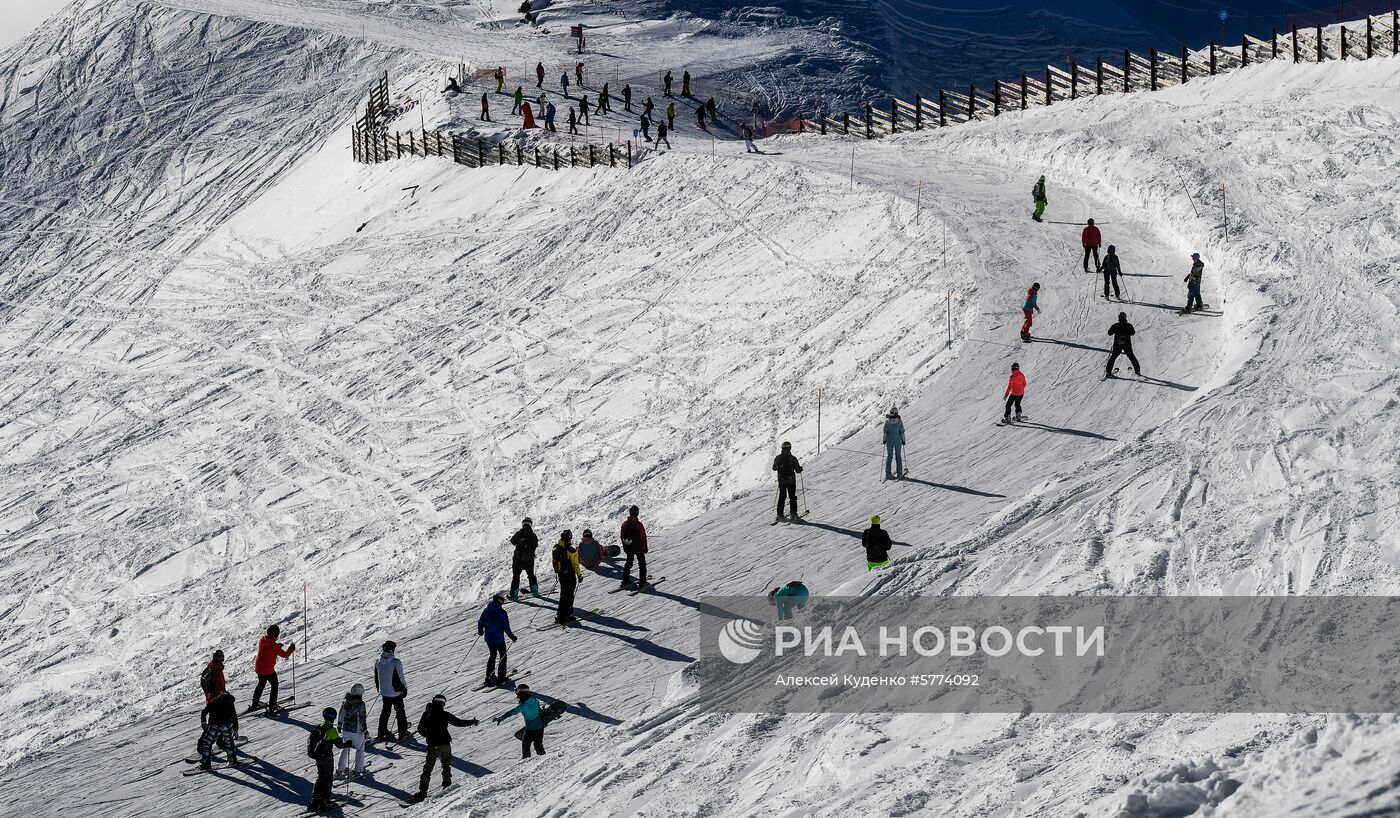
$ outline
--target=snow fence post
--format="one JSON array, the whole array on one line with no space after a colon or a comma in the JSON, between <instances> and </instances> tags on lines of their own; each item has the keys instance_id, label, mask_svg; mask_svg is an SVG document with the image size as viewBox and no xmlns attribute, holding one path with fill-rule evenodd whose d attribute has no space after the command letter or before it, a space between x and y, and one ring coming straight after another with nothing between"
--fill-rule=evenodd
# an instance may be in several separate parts
<instances>
[{"instance_id":1,"label":"snow fence post","mask_svg":"<svg viewBox=\"0 0 1400 818\"><path fill-rule=\"evenodd\" d=\"M627 167L630 169L633 163L632 152L632 141L628 139L627 144ZM557 152L556 155L557 158Z\"/></svg>"},{"instance_id":2,"label":"snow fence post","mask_svg":"<svg viewBox=\"0 0 1400 818\"><path fill-rule=\"evenodd\" d=\"M1189 75L1188 71L1189 51L1187 46L1183 45L1181 52L1181 83L1183 84L1187 83Z\"/></svg>"},{"instance_id":3,"label":"snow fence post","mask_svg":"<svg viewBox=\"0 0 1400 818\"><path fill-rule=\"evenodd\" d=\"M1368 15L1366 19L1366 59L1372 58L1373 54L1373 29L1372 18Z\"/></svg>"},{"instance_id":4,"label":"snow fence post","mask_svg":"<svg viewBox=\"0 0 1400 818\"><path fill-rule=\"evenodd\" d=\"M1299 59L1298 29L1296 22L1292 26L1292 48L1293 62L1297 63Z\"/></svg>"},{"instance_id":5,"label":"snow fence post","mask_svg":"<svg viewBox=\"0 0 1400 818\"><path fill-rule=\"evenodd\" d=\"M1002 81L998 79L994 81L993 108L993 113L994 117L999 116L1001 108L1000 103Z\"/></svg>"},{"instance_id":6,"label":"snow fence post","mask_svg":"<svg viewBox=\"0 0 1400 818\"><path fill-rule=\"evenodd\" d=\"M1073 100L1077 98L1078 87L1078 66L1076 62L1071 61L1070 99Z\"/></svg>"},{"instance_id":7,"label":"snow fence post","mask_svg":"<svg viewBox=\"0 0 1400 818\"><path fill-rule=\"evenodd\" d=\"M1400 10L1392 10L1392 56L1400 55Z\"/></svg>"},{"instance_id":8,"label":"snow fence post","mask_svg":"<svg viewBox=\"0 0 1400 818\"><path fill-rule=\"evenodd\" d=\"M416 142L415 137L412 131L409 132L410 140L410 157L416 155ZM426 145L424 155L426 156Z\"/></svg>"},{"instance_id":9,"label":"snow fence post","mask_svg":"<svg viewBox=\"0 0 1400 818\"><path fill-rule=\"evenodd\" d=\"M498 165L503 166L507 164L504 142L498 144Z\"/></svg>"},{"instance_id":10,"label":"snow fence post","mask_svg":"<svg viewBox=\"0 0 1400 818\"><path fill-rule=\"evenodd\" d=\"M1103 91L1103 65L1102 56L1096 58L1096 95L1102 95Z\"/></svg>"},{"instance_id":11,"label":"snow fence post","mask_svg":"<svg viewBox=\"0 0 1400 818\"><path fill-rule=\"evenodd\" d=\"M897 99L892 97L890 104L890 112L891 116L890 125L890 130L892 135L897 132L897 120L898 116Z\"/></svg>"},{"instance_id":12,"label":"snow fence post","mask_svg":"<svg viewBox=\"0 0 1400 818\"><path fill-rule=\"evenodd\" d=\"M1053 101L1052 94L1052 75L1050 67L1047 65L1045 73L1045 86L1046 104L1047 106L1051 105Z\"/></svg>"},{"instance_id":13,"label":"snow fence post","mask_svg":"<svg viewBox=\"0 0 1400 818\"><path fill-rule=\"evenodd\" d=\"M609 162L609 167L616 167L616 159L615 150L613 144L609 142L608 146Z\"/></svg>"},{"instance_id":14,"label":"snow fence post","mask_svg":"<svg viewBox=\"0 0 1400 818\"><path fill-rule=\"evenodd\" d=\"M976 90L975 85L970 84L967 109L967 121L973 121L975 117L976 109L975 110L976 94Z\"/></svg>"},{"instance_id":15,"label":"snow fence post","mask_svg":"<svg viewBox=\"0 0 1400 818\"><path fill-rule=\"evenodd\" d=\"M922 128L922 119L923 99L921 95L916 95L915 108L915 122L914 126L916 131L921 130Z\"/></svg>"},{"instance_id":16,"label":"snow fence post","mask_svg":"<svg viewBox=\"0 0 1400 818\"><path fill-rule=\"evenodd\" d=\"M850 116L848 111L843 113L843 135L849 135Z\"/></svg>"},{"instance_id":17,"label":"snow fence post","mask_svg":"<svg viewBox=\"0 0 1400 818\"><path fill-rule=\"evenodd\" d=\"M1026 110L1028 106L1028 90L1027 75L1024 73L1021 74L1020 91L1020 106L1021 110Z\"/></svg>"},{"instance_id":18,"label":"snow fence post","mask_svg":"<svg viewBox=\"0 0 1400 818\"><path fill-rule=\"evenodd\" d=\"M452 134L450 138L452 149L452 156L454 163L461 164L458 138L456 134Z\"/></svg>"},{"instance_id":19,"label":"snow fence post","mask_svg":"<svg viewBox=\"0 0 1400 818\"><path fill-rule=\"evenodd\" d=\"M1131 56L1130 51L1124 49L1123 76L1123 92L1126 93L1130 92L1130 84Z\"/></svg>"},{"instance_id":20,"label":"snow fence post","mask_svg":"<svg viewBox=\"0 0 1400 818\"><path fill-rule=\"evenodd\" d=\"M1158 90L1157 75L1157 51L1154 47L1149 50L1149 86L1150 90L1154 91Z\"/></svg>"},{"instance_id":21,"label":"snow fence post","mask_svg":"<svg viewBox=\"0 0 1400 818\"><path fill-rule=\"evenodd\" d=\"M865 113L865 124L866 138L869 139L873 138L872 129L872 106L867 102Z\"/></svg>"},{"instance_id":22,"label":"snow fence post","mask_svg":"<svg viewBox=\"0 0 1400 818\"><path fill-rule=\"evenodd\" d=\"M827 135L827 119L826 112L823 110L818 112L819 126L821 135Z\"/></svg>"},{"instance_id":23,"label":"snow fence post","mask_svg":"<svg viewBox=\"0 0 1400 818\"><path fill-rule=\"evenodd\" d=\"M939 127L946 127L946 94L944 90L940 90L939 95Z\"/></svg>"},{"instance_id":24,"label":"snow fence post","mask_svg":"<svg viewBox=\"0 0 1400 818\"><path fill-rule=\"evenodd\" d=\"M1340 42L1339 46L1340 60L1345 60L1347 57L1347 31L1345 25L1340 25Z\"/></svg>"},{"instance_id":25,"label":"snow fence post","mask_svg":"<svg viewBox=\"0 0 1400 818\"><path fill-rule=\"evenodd\" d=\"M1271 30L1271 59L1278 59L1278 35L1277 28L1273 27Z\"/></svg>"},{"instance_id":26,"label":"snow fence post","mask_svg":"<svg viewBox=\"0 0 1400 818\"><path fill-rule=\"evenodd\" d=\"M589 142L588 149L588 165L591 169L595 164L595 149L593 144Z\"/></svg>"},{"instance_id":27,"label":"snow fence post","mask_svg":"<svg viewBox=\"0 0 1400 818\"><path fill-rule=\"evenodd\" d=\"M1209 72L1211 76L1215 76L1217 72L1216 44L1212 41L1209 48Z\"/></svg>"},{"instance_id":28,"label":"snow fence post","mask_svg":"<svg viewBox=\"0 0 1400 818\"><path fill-rule=\"evenodd\" d=\"M1323 26L1319 23L1316 27L1316 48L1317 62L1320 63L1324 61L1325 56L1323 34Z\"/></svg>"},{"instance_id":29,"label":"snow fence post","mask_svg":"<svg viewBox=\"0 0 1400 818\"><path fill-rule=\"evenodd\" d=\"M523 153L523 148L517 143L516 150L516 162L517 166L523 166L524 162Z\"/></svg>"},{"instance_id":30,"label":"snow fence post","mask_svg":"<svg viewBox=\"0 0 1400 818\"><path fill-rule=\"evenodd\" d=\"M557 146L553 153L553 169L557 171L559 168L559 154Z\"/></svg>"},{"instance_id":31,"label":"snow fence post","mask_svg":"<svg viewBox=\"0 0 1400 818\"><path fill-rule=\"evenodd\" d=\"M395 134L395 138L396 158L402 158L402 148L400 138L400 133L396 131Z\"/></svg>"},{"instance_id":32,"label":"snow fence post","mask_svg":"<svg viewBox=\"0 0 1400 818\"><path fill-rule=\"evenodd\" d=\"M576 160L574 145L571 143L569 146L569 167L575 167L577 163Z\"/></svg>"},{"instance_id":33,"label":"snow fence post","mask_svg":"<svg viewBox=\"0 0 1400 818\"><path fill-rule=\"evenodd\" d=\"M1248 64L1248 35L1242 35L1241 66L1245 68Z\"/></svg>"}]
</instances>

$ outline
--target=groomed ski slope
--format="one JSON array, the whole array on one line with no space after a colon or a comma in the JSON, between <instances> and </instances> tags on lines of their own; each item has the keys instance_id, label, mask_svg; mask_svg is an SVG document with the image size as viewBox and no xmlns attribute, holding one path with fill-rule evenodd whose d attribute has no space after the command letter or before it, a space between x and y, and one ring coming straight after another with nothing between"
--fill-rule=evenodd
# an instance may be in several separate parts
<instances>
[{"instance_id":1,"label":"groomed ski slope","mask_svg":"<svg viewBox=\"0 0 1400 818\"><path fill-rule=\"evenodd\" d=\"M879 401L865 388L869 426L806 464L813 525L772 529L767 487L688 522L653 524L653 572L669 576L654 597L603 596L596 579L584 584L579 605L608 610L592 631L534 633L511 608L523 641L512 657L537 690L583 705L550 731L551 771L520 763L506 727L459 732L463 790L419 811L454 815L471 806L496 814L1116 814L1180 814L1230 787L1205 781L1216 763L1242 784L1215 815L1361 814L1394 801L1382 753L1366 754L1394 733L1390 718L929 716L703 717L681 671L694 652L693 598L710 593L761 593L774 579L800 576L818 592L943 593L1264 593L1299 592L1392 593L1395 558L1394 396L1396 302L1394 99L1395 62L1316 67L1268 66L1148 97L1088 101L1041 114L857 147L855 192L840 193L850 145L806 137L769 141L777 155L749 160L665 157L595 186L669 184L708 173L746 192L800 173L820 195L790 201L882 206L888 222L909 230L911 185L923 178L921 232L931 248L948 226L965 298L955 346L906 414L914 482L879 484L874 457ZM102 809L105 814L263 814L278 796L305 798L303 731L253 720L246 727L265 762L244 772L185 780L165 765L190 751L197 729L185 708L9 769L0 793L27 815ZM505 198L488 174L528 179L570 213L583 193L557 175L506 169L476 174L417 159L370 179L345 166L304 209L325 214L308 229L247 218L236 233L250 269L279 283L328 269L369 276L387 259L381 246L415 219L383 216L390 189L420 183L458 204L482 192ZM466 693L475 676L451 672L470 646L480 593L419 604L447 612L416 626L385 632L366 605L361 644L331 660L366 672L381 638L397 637L417 694L447 689L454 712L482 717L505 707L503 693ZM1170 385L1099 381L1100 347L1117 308L1097 301L1074 253L1074 227L1033 225L1026 217L1029 184L1040 171L1051 175L1051 219L1096 217L1125 256L1140 360ZM226 237L203 246L161 297L247 289ZM854 538L869 513L880 513L908 552L890 572L866 576ZM1194 248L1210 263L1206 301L1228 300L1224 316L1178 317L1159 306L1179 304L1186 257ZM1021 360L1031 383L1026 410L1052 429L992 427L1009 360ZM299 695L332 704L358 675L314 662L299 668ZM360 814L393 814L388 797L412 790L419 763L411 752L361 801ZM1031 279L1047 286L1037 333L1063 342L1018 346L1019 299ZM1229 180L1232 236L1195 214L1180 187L1201 194ZM766 236L761 250L794 265L819 249L803 231ZM406 274L396 269L336 293L338 313ZM936 297L912 310L929 353L942 344ZM764 432L811 449L814 428L792 420ZM391 590L407 597L433 568L403 551L409 578ZM355 215L388 228L354 248ZM463 572L484 593L499 556L482 554L481 573ZM152 657L199 652L194 646L154 643ZM232 660L230 682L246 698L248 671ZM334 134L323 154L344 163L345 140ZM358 379L373 377L331 358L325 368ZM319 154L297 172L332 169ZM922 280L935 293L952 279ZM307 320L289 315L284 334Z\"/></svg>"}]
</instances>

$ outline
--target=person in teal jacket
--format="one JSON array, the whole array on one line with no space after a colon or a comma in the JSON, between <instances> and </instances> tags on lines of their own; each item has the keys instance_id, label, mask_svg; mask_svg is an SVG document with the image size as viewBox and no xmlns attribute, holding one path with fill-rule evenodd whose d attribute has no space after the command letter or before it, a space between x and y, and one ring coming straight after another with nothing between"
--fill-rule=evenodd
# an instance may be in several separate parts
<instances>
[{"instance_id":1,"label":"person in teal jacket","mask_svg":"<svg viewBox=\"0 0 1400 818\"><path fill-rule=\"evenodd\" d=\"M886 450L885 467L885 478L890 479L903 478L905 474L903 455L903 449L905 442L904 427L897 408L892 407L886 418L883 429L883 441ZM892 473L892 466L896 469Z\"/></svg>"},{"instance_id":2,"label":"person in teal jacket","mask_svg":"<svg viewBox=\"0 0 1400 818\"><path fill-rule=\"evenodd\" d=\"M804 607L809 596L809 591L801 581L792 581L779 588L775 588L769 592L769 601L776 607L778 621L790 620L794 611Z\"/></svg>"},{"instance_id":3,"label":"person in teal jacket","mask_svg":"<svg viewBox=\"0 0 1400 818\"><path fill-rule=\"evenodd\" d=\"M498 724L515 714L521 715L524 721L524 729L521 735L523 758L530 759L532 746L537 754L544 755L543 736L545 726L538 698L534 696L527 685L522 683L517 686L515 691L519 702L516 707L496 717L494 721Z\"/></svg>"}]
</instances>

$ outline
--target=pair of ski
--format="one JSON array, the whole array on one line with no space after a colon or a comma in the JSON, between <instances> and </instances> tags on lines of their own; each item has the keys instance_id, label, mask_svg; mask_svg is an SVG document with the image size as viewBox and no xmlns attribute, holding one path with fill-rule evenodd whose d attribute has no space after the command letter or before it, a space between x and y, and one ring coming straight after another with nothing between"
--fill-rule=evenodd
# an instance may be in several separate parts
<instances>
[{"instance_id":1,"label":"pair of ski","mask_svg":"<svg viewBox=\"0 0 1400 818\"><path fill-rule=\"evenodd\" d=\"M240 734L235 740L235 747L241 747L245 745L250 741L249 737ZM201 757L197 754L182 759L185 764L197 764L201 761Z\"/></svg>"},{"instance_id":2,"label":"pair of ski","mask_svg":"<svg viewBox=\"0 0 1400 818\"><path fill-rule=\"evenodd\" d=\"M1004 417L997 421L996 425L1001 426L1013 425L1025 421L1030 421L1031 419L1029 415L1020 415L1013 419Z\"/></svg>"},{"instance_id":3,"label":"pair of ski","mask_svg":"<svg viewBox=\"0 0 1400 818\"><path fill-rule=\"evenodd\" d=\"M182 771L182 775L186 777L223 771L247 766L252 762L260 761L258 757L245 754L239 756L239 760L236 764L231 762L217 766L212 766L208 768L198 767L194 769ZM186 759L187 763L197 764L200 759L196 757L192 760Z\"/></svg>"},{"instance_id":4,"label":"pair of ski","mask_svg":"<svg viewBox=\"0 0 1400 818\"><path fill-rule=\"evenodd\" d=\"M664 581L667 577L663 576L654 581L635 585L627 584L606 592L612 594L624 591L628 591L630 596L635 596L654 587Z\"/></svg>"},{"instance_id":5,"label":"pair of ski","mask_svg":"<svg viewBox=\"0 0 1400 818\"><path fill-rule=\"evenodd\" d=\"M242 715L255 714L255 717L263 717L265 718L282 716L291 711L311 706L312 702L302 702L304 703L279 704L275 709L267 706L261 705L250 707L242 711ZM286 702L294 702L294 699L287 699Z\"/></svg>"},{"instance_id":6,"label":"pair of ski","mask_svg":"<svg viewBox=\"0 0 1400 818\"><path fill-rule=\"evenodd\" d=\"M1187 315L1204 311L1210 308L1210 304L1202 304L1202 305L1193 309L1184 309L1176 311L1176 315Z\"/></svg>"},{"instance_id":7,"label":"pair of ski","mask_svg":"<svg viewBox=\"0 0 1400 818\"><path fill-rule=\"evenodd\" d=\"M494 683L485 683L473 689L474 692L495 688L502 689L513 689L519 680L529 676L533 672L528 670L522 673L518 673L516 669L510 669L506 678Z\"/></svg>"},{"instance_id":8,"label":"pair of ski","mask_svg":"<svg viewBox=\"0 0 1400 818\"><path fill-rule=\"evenodd\" d=\"M799 516L790 518L785 516L777 516L770 524L770 526L775 526L780 522L790 524L794 522L800 524L805 522L805 518Z\"/></svg>"}]
</instances>

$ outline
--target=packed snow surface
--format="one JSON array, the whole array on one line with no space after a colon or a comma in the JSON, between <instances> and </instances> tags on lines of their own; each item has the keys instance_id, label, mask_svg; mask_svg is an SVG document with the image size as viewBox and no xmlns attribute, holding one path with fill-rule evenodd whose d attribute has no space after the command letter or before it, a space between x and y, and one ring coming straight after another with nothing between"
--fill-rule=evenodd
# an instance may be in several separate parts
<instances>
[{"instance_id":1,"label":"packed snow surface","mask_svg":"<svg viewBox=\"0 0 1400 818\"><path fill-rule=\"evenodd\" d=\"M0 815L266 815L309 797L303 727L368 672L383 638L399 641L414 719L432 692L485 725L457 731L458 789L418 811L515 815L1363 815L1397 808L1391 716L713 716L688 678L700 596L755 593L799 577L818 593L941 594L1392 594L1400 558L1396 421L1400 276L1396 59L1316 66L1267 65L1149 95L1092 99L976 124L871 142L807 136L762 140L760 156L680 129L675 148L628 170L465 169L433 157L358 167L349 161L349 118L380 69L428 97L422 122L454 117L426 82L455 62L572 65L565 38L510 27L511 9L259 0L181 0L180 7L93 2L0 58L4 396L2 702L15 717L0 723ZM573 705L549 731L547 765L521 762L511 725L490 725L511 697L474 687L484 658L472 625L487 595L507 584L507 536L529 514L546 550L559 530L591 527L607 543L634 501L651 532L654 594L606 594L616 574L587 577L578 606L602 611L577 631L535 631L552 613L542 601L513 605L513 660L537 691ZM301 645L296 699L315 704L282 723L245 718L255 765L187 780L178 774L197 737L198 668L216 646L227 651L230 688L247 704L255 636L272 621ZM658 98L657 73L694 47L713 86L792 47L790 31L686 37L688 22L637 17L594 45L648 55L629 81ZM417 786L419 752L375 751L376 778L348 792L357 814L388 815ZM804 460L808 524L772 526L771 455L787 439ZM1077 223L1092 216L1122 255L1128 290L1112 303L1080 265ZM1121 309L1135 325L1145 379L1101 380L1108 328ZM910 480L880 482L879 423L891 403L905 415ZM901 545L890 570L867 575L857 537L876 513ZM1027 373L1027 425L995 427L1010 362ZM1207 260L1206 313L1178 316L1191 251ZM1017 338L1025 289L1044 285L1032 345ZM1051 224L1029 221L1029 186L1047 174Z\"/></svg>"}]
</instances>

